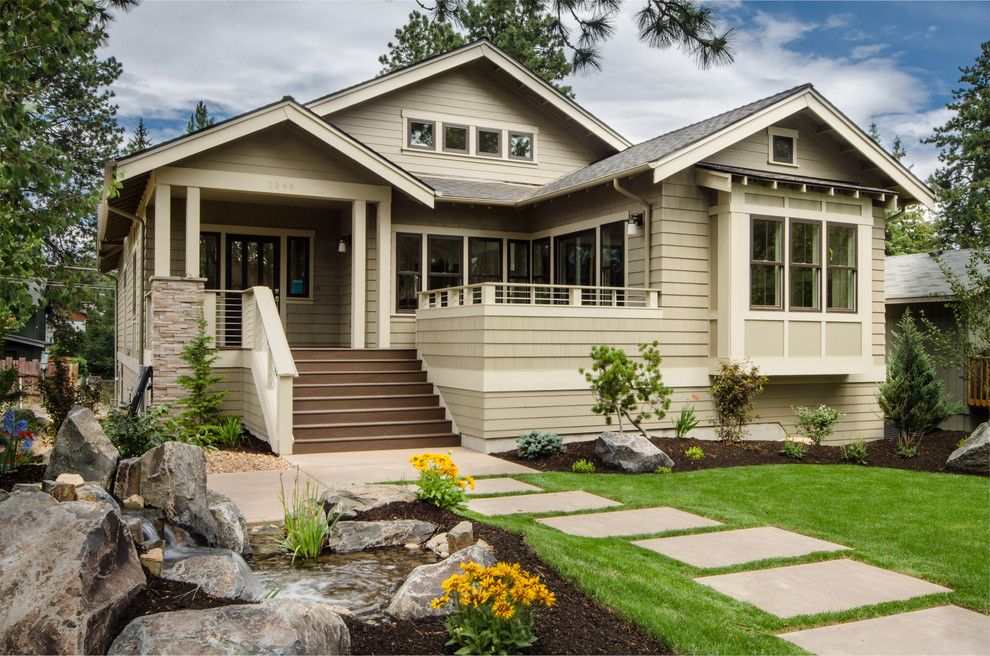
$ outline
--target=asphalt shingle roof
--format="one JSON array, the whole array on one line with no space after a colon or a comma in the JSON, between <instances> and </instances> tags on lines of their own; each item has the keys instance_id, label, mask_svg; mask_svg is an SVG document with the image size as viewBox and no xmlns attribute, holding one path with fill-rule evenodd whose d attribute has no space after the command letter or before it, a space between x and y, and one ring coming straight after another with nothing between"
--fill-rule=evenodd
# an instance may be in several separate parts
<instances>
[{"instance_id":1,"label":"asphalt shingle roof","mask_svg":"<svg viewBox=\"0 0 990 656\"><path fill-rule=\"evenodd\" d=\"M547 184L532 193L529 198L537 198L636 168L675 152L689 145L714 134L748 117L812 86L811 84L804 84L773 95L632 146L614 155L605 158Z\"/></svg>"},{"instance_id":2,"label":"asphalt shingle roof","mask_svg":"<svg viewBox=\"0 0 990 656\"><path fill-rule=\"evenodd\" d=\"M943 298L952 296L952 289L933 255L928 253L891 256L885 258L885 297L886 301L932 297ZM942 251L941 260L956 277L966 285L969 280L966 269L971 257L971 249Z\"/></svg>"},{"instance_id":3,"label":"asphalt shingle roof","mask_svg":"<svg viewBox=\"0 0 990 656\"><path fill-rule=\"evenodd\" d=\"M536 187L532 185L527 185L434 177L421 175L419 178L439 193L441 198L463 198L484 201L515 203L529 195Z\"/></svg>"}]
</instances>

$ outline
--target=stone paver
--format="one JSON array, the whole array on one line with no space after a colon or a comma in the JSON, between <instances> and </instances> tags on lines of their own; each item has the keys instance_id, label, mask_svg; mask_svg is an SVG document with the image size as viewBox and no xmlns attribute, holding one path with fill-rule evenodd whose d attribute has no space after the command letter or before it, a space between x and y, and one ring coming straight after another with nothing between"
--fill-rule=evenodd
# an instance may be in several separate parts
<instances>
[{"instance_id":1,"label":"stone paver","mask_svg":"<svg viewBox=\"0 0 990 656\"><path fill-rule=\"evenodd\" d=\"M468 495L499 494L508 494L522 492L537 492L542 491L542 488L520 481L510 478L492 478L488 479L479 479L475 481L475 490L466 489Z\"/></svg>"},{"instance_id":2,"label":"stone paver","mask_svg":"<svg viewBox=\"0 0 990 656\"><path fill-rule=\"evenodd\" d=\"M635 541L635 544L699 568L716 568L773 558L783 558L800 556L816 552L846 550L844 546L824 541L774 527L757 527L691 535Z\"/></svg>"},{"instance_id":3,"label":"stone paver","mask_svg":"<svg viewBox=\"0 0 990 656\"><path fill-rule=\"evenodd\" d=\"M569 512L591 509L620 506L620 503L582 491L568 491L562 492L521 495L468 500L467 509L486 515L501 515L523 513Z\"/></svg>"},{"instance_id":4,"label":"stone paver","mask_svg":"<svg viewBox=\"0 0 990 656\"><path fill-rule=\"evenodd\" d=\"M281 488L279 475L281 472L287 496L290 494L295 480L295 469L281 471L259 471L217 474L208 474L208 488L227 496L233 500L243 513L248 524L254 525L272 522L280 522L284 519L283 510L279 497ZM299 486L301 491L305 489L305 482L308 477L300 471ZM324 489L316 480L309 479L317 488L317 494Z\"/></svg>"},{"instance_id":5,"label":"stone paver","mask_svg":"<svg viewBox=\"0 0 990 656\"><path fill-rule=\"evenodd\" d=\"M837 655L860 656L905 656L917 654L936 656L990 655L990 618L977 612L953 606L943 606L894 615L782 634L781 638L788 640L813 653L823 656Z\"/></svg>"},{"instance_id":6,"label":"stone paver","mask_svg":"<svg viewBox=\"0 0 990 656\"><path fill-rule=\"evenodd\" d=\"M536 521L569 534L585 537L604 537L648 534L705 527L721 526L721 522L697 515L668 507L657 507L559 517L540 518Z\"/></svg>"},{"instance_id":7,"label":"stone paver","mask_svg":"<svg viewBox=\"0 0 990 656\"><path fill-rule=\"evenodd\" d=\"M782 617L843 611L862 606L951 591L929 582L848 559L828 561L697 578L696 582L706 585L733 598L749 603L769 613Z\"/></svg>"}]
</instances>

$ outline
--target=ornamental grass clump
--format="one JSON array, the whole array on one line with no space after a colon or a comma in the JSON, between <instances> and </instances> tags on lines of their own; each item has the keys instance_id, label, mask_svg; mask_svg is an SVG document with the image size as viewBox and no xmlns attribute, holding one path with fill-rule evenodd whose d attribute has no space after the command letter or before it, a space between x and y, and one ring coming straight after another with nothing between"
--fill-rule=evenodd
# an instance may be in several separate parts
<instances>
[{"instance_id":1,"label":"ornamental grass clump","mask_svg":"<svg viewBox=\"0 0 990 656\"><path fill-rule=\"evenodd\" d=\"M465 490L469 485L472 490L476 487L473 477L468 476L459 476L458 468L449 455L434 453L425 453L412 456L409 461L419 473L417 498L442 508L450 510L463 507L465 499Z\"/></svg>"},{"instance_id":2,"label":"ornamental grass clump","mask_svg":"<svg viewBox=\"0 0 990 656\"><path fill-rule=\"evenodd\" d=\"M675 436L678 438L685 438L691 430L693 430L700 422L696 415L695 408L695 403L700 397L696 394L692 394L691 397L692 402L682 406L679 414L674 423Z\"/></svg>"},{"instance_id":3,"label":"ornamental grass clump","mask_svg":"<svg viewBox=\"0 0 990 656\"><path fill-rule=\"evenodd\" d=\"M299 472L297 467L291 497L287 498L280 474L280 500L283 508L285 535L281 543L285 551L292 554L292 563L299 557L306 559L316 559L321 552L328 536L339 515L328 516L323 503L319 499L317 488L307 478L304 490L300 492L299 481Z\"/></svg>"},{"instance_id":4,"label":"ornamental grass clump","mask_svg":"<svg viewBox=\"0 0 990 656\"><path fill-rule=\"evenodd\" d=\"M471 562L460 564L465 573L452 576L442 583L444 594L431 602L432 608L440 608L454 601L454 609L445 622L450 639L446 645L459 647L455 654L515 654L537 641L533 631L536 605L553 606L556 600L554 594L539 579L522 569L519 563L500 563L487 567Z\"/></svg>"}]
</instances>

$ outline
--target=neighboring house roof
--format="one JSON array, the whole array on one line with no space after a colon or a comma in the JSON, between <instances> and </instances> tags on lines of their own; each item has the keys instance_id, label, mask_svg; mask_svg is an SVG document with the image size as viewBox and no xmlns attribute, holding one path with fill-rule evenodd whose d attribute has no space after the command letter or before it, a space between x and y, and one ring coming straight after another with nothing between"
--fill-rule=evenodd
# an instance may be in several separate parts
<instances>
[{"instance_id":1,"label":"neighboring house roof","mask_svg":"<svg viewBox=\"0 0 990 656\"><path fill-rule=\"evenodd\" d=\"M521 85L537 95L546 103L585 129L592 135L616 150L623 150L632 144L614 129L531 71L487 39L479 40L380 76L337 91L306 103L306 107L323 116L339 111L468 63L484 59L497 66Z\"/></svg>"},{"instance_id":2,"label":"neighboring house roof","mask_svg":"<svg viewBox=\"0 0 990 656\"><path fill-rule=\"evenodd\" d=\"M443 178L428 176L421 176L422 180L436 190L438 200L451 201L488 201L493 204L514 205L539 187L528 185L499 182L486 182L474 180Z\"/></svg>"},{"instance_id":3,"label":"neighboring house roof","mask_svg":"<svg viewBox=\"0 0 990 656\"><path fill-rule=\"evenodd\" d=\"M970 282L967 269L972 253L972 249L945 250L940 253L928 253L888 256L885 260L885 282L884 287L886 303L929 302L949 300L953 297L953 291L937 260L940 259L945 267L966 286ZM980 270L985 273L987 269L985 263L980 263Z\"/></svg>"}]
</instances>

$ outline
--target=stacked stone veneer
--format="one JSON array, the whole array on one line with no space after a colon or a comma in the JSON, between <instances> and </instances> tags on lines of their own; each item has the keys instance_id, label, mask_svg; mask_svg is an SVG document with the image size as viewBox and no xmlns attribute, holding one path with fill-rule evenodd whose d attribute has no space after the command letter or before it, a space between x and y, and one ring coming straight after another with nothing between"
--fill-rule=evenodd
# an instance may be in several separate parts
<instances>
[{"instance_id":1,"label":"stacked stone veneer","mask_svg":"<svg viewBox=\"0 0 990 656\"><path fill-rule=\"evenodd\" d=\"M202 317L205 279L164 277L152 277L150 281L150 307L149 348L152 356L153 376L153 401L156 405L177 400L182 396L182 391L177 382L179 376L191 370L181 358L183 348L198 332L198 321Z\"/></svg>"}]
</instances>

